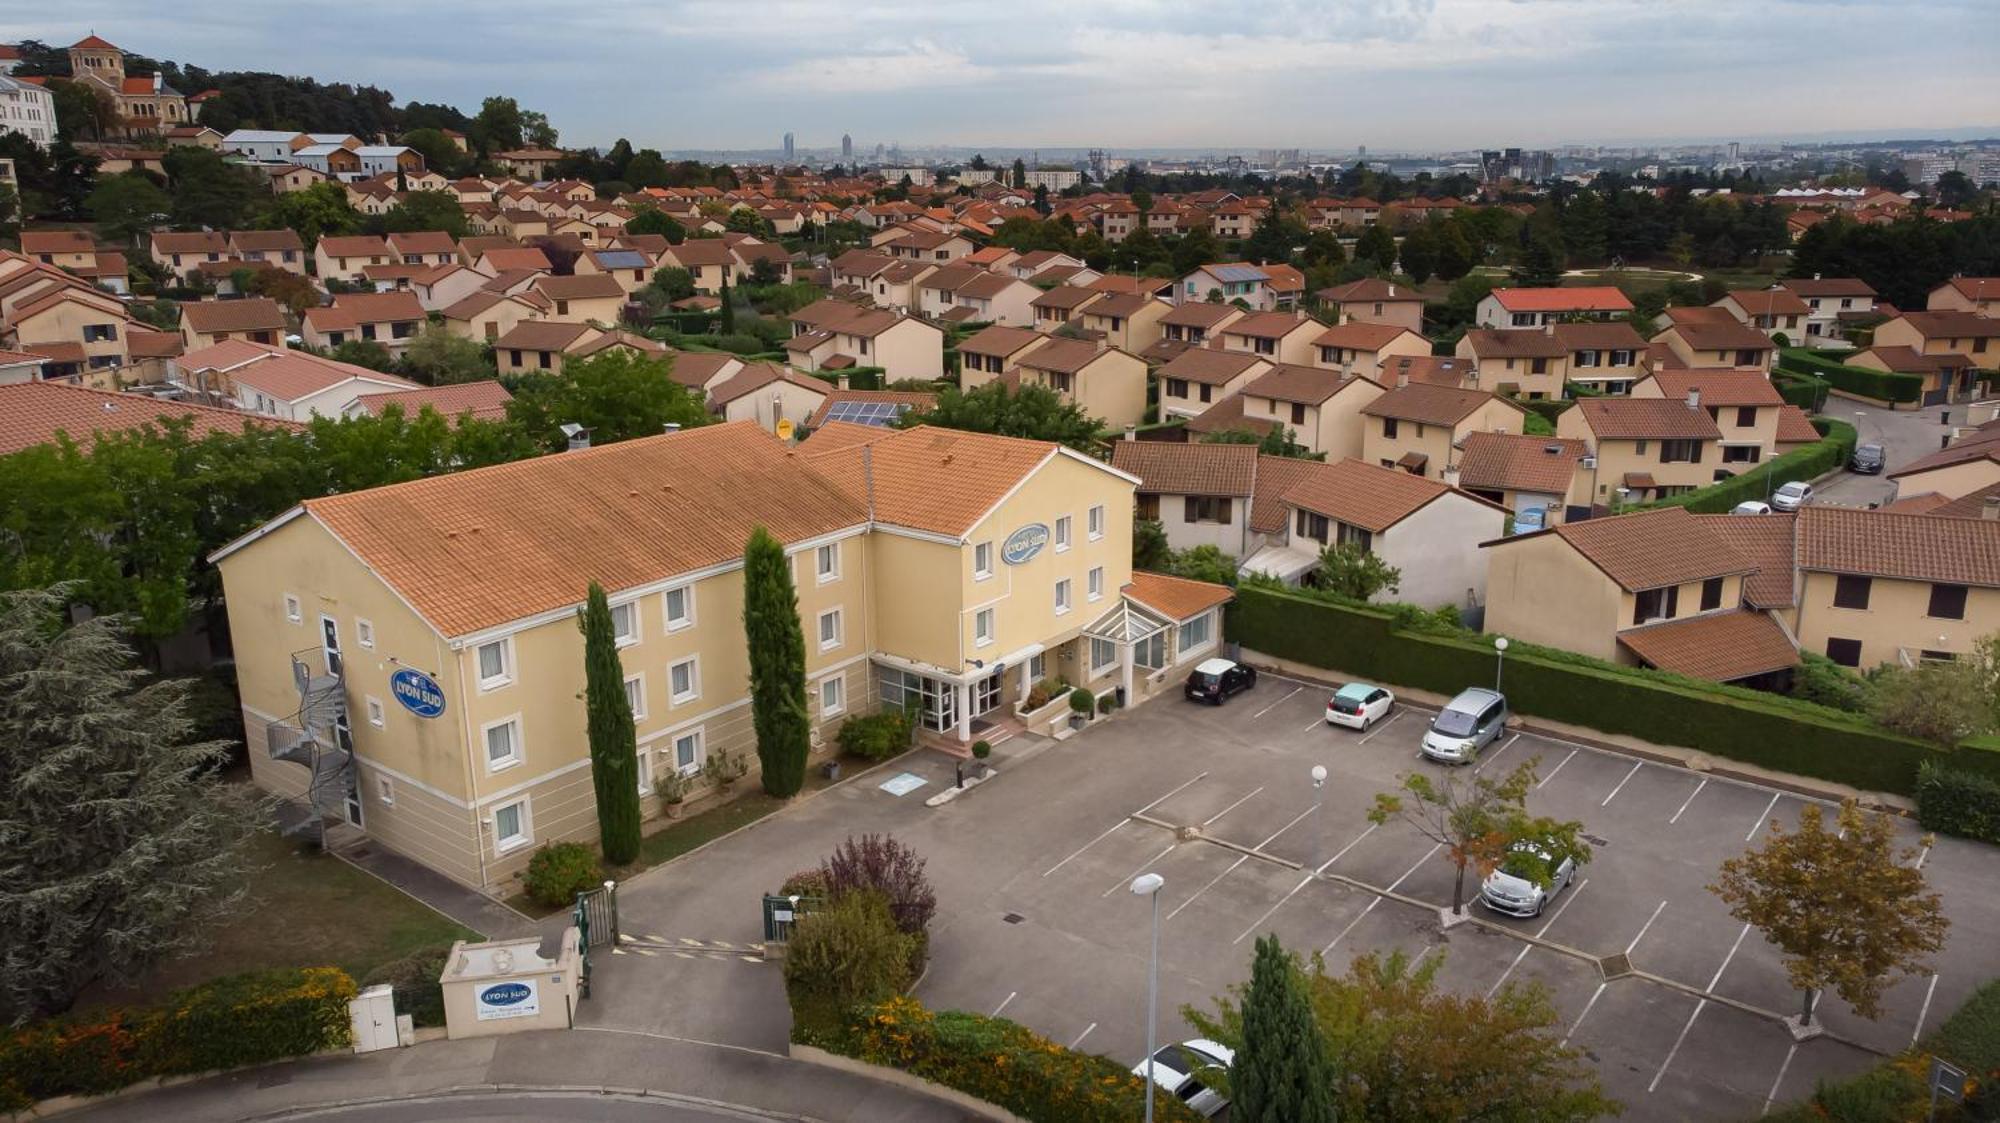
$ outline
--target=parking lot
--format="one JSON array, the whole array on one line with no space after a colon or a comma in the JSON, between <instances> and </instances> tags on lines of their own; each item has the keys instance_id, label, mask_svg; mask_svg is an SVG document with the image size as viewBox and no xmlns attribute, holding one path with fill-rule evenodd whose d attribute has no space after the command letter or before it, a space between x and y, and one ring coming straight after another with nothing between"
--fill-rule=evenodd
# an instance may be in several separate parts
<instances>
[{"instance_id":1,"label":"parking lot","mask_svg":"<svg viewBox=\"0 0 2000 1123\"><path fill-rule=\"evenodd\" d=\"M1921 859L1954 924L1934 975L1898 981L1871 1022L1829 995L1818 1011L1833 1035L1797 1046L1774 1017L1797 1009L1774 950L1726 912L1707 887L1722 860L1751 846L1772 819L1796 820L1801 797L1530 734L1510 732L1472 767L1499 770L1538 760L1531 810L1582 821L1596 856L1541 917L1517 921L1469 905L1491 924L1438 929L1437 914L1335 878L1440 905L1450 902L1453 869L1439 848L1401 824L1371 826L1364 815L1375 794L1413 767L1427 713L1406 705L1366 736L1324 725L1325 688L1266 675L1256 689L1214 710L1162 698L1085 732L940 809L921 802L949 779L949 769L916 757L827 793L624 887L625 930L642 940L608 965L588 1020L761 1048L782 1048L785 1023L777 967L688 947L690 939L744 945L757 940L757 894L820 857L848 833L889 830L924 852L940 899L931 966L916 991L929 1005L1001 1013L1061 1042L1130 1062L1141 1055L1150 910L1126 888L1143 871L1161 874L1161 1040L1187 1035L1181 1004L1204 1005L1246 976L1252 940L1271 931L1300 954L1323 953L1333 971L1364 950L1443 958L1443 986L1484 995L1509 982L1546 986L1569 1039L1595 1061L1606 1089L1638 1120L1745 1116L1808 1092L1821 1077L1854 1071L1909 1043L2000 968L1998 869L1991 849L1947 837ZM927 786L899 799L877 783L903 769L929 779ZM1636 973L1606 980L1597 959L1626 953ZM1308 772L1315 763L1329 769L1322 814ZM1516 934L1536 935L1567 950L1530 945Z\"/></svg>"}]
</instances>

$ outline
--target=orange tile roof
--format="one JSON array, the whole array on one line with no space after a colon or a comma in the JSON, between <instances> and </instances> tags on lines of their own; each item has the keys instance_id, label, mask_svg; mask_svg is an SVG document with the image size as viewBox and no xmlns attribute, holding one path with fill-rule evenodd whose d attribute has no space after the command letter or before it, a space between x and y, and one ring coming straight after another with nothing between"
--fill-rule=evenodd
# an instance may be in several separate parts
<instances>
[{"instance_id":1,"label":"orange tile roof","mask_svg":"<svg viewBox=\"0 0 2000 1123\"><path fill-rule=\"evenodd\" d=\"M282 308L270 298L254 297L224 301L202 301L185 303L180 306L183 324L198 333L210 333L267 330L281 333L288 329Z\"/></svg>"},{"instance_id":2,"label":"orange tile roof","mask_svg":"<svg viewBox=\"0 0 2000 1123\"><path fill-rule=\"evenodd\" d=\"M883 432L867 444L873 480L875 518L880 522L957 538L963 536L1003 497L1043 463L1061 454L1053 443L925 426ZM800 448L810 465L828 477L855 502L866 505L869 488L859 442L821 452L810 441Z\"/></svg>"},{"instance_id":3,"label":"orange tile roof","mask_svg":"<svg viewBox=\"0 0 2000 1123\"><path fill-rule=\"evenodd\" d=\"M1797 561L1801 569L1916 581L2000 587L2000 520L1977 518L1951 518L1811 505L1799 513Z\"/></svg>"},{"instance_id":4,"label":"orange tile roof","mask_svg":"<svg viewBox=\"0 0 2000 1123\"><path fill-rule=\"evenodd\" d=\"M1775 440L1777 444L1813 443L1821 439L1821 435L1813 425L1807 413L1800 407L1788 404L1780 408L1779 417Z\"/></svg>"},{"instance_id":5,"label":"orange tile roof","mask_svg":"<svg viewBox=\"0 0 2000 1123\"><path fill-rule=\"evenodd\" d=\"M1498 402L1509 407L1525 418L1526 410L1512 402L1485 391L1452 387L1413 381L1410 385L1387 390L1361 409L1363 415L1393 418L1418 423L1454 427L1490 403Z\"/></svg>"},{"instance_id":6,"label":"orange tile roof","mask_svg":"<svg viewBox=\"0 0 2000 1123\"><path fill-rule=\"evenodd\" d=\"M1475 432L1465 436L1458 465L1460 487L1567 496L1578 464L1587 451L1584 441L1510 433Z\"/></svg>"},{"instance_id":7,"label":"orange tile roof","mask_svg":"<svg viewBox=\"0 0 2000 1123\"><path fill-rule=\"evenodd\" d=\"M1157 375L1162 378L1181 379L1208 385L1224 385L1250 371L1273 366L1269 361L1249 352L1223 351L1206 348L1189 348L1178 353L1158 368Z\"/></svg>"},{"instance_id":8,"label":"orange tile roof","mask_svg":"<svg viewBox=\"0 0 2000 1123\"><path fill-rule=\"evenodd\" d=\"M1763 371L1730 369L1686 369L1656 372L1649 376L1666 398L1684 404L1690 391L1699 391L1699 403L1704 407L1742 406L1775 406L1784 404L1784 399Z\"/></svg>"},{"instance_id":9,"label":"orange tile roof","mask_svg":"<svg viewBox=\"0 0 2000 1123\"><path fill-rule=\"evenodd\" d=\"M1733 303L1748 315L1806 315L1810 309L1800 297L1787 289L1766 289L1729 290L1723 299Z\"/></svg>"},{"instance_id":10,"label":"orange tile roof","mask_svg":"<svg viewBox=\"0 0 2000 1123\"><path fill-rule=\"evenodd\" d=\"M191 436L199 438L218 431L237 431L248 425L267 425L275 429L298 430L297 424L230 410L158 399L140 395L97 390L60 382L33 382L0 385L0 455L55 441L58 434L67 434L81 445L89 446L99 434L134 430L159 423L168 418L184 418L192 423Z\"/></svg>"},{"instance_id":11,"label":"orange tile roof","mask_svg":"<svg viewBox=\"0 0 2000 1123\"><path fill-rule=\"evenodd\" d=\"M1283 505L1302 508L1371 532L1384 531L1453 489L1440 482L1412 474L1351 459L1329 463L1305 462L1298 480L1277 499Z\"/></svg>"},{"instance_id":12,"label":"orange tile roof","mask_svg":"<svg viewBox=\"0 0 2000 1123\"><path fill-rule=\"evenodd\" d=\"M413 416L427 406L447 418L455 419L469 410L475 419L488 420L503 418L512 395L497 381L484 380L443 386L361 395L355 401L369 413L378 416L386 406L395 405L402 407L406 415Z\"/></svg>"},{"instance_id":13,"label":"orange tile roof","mask_svg":"<svg viewBox=\"0 0 2000 1123\"><path fill-rule=\"evenodd\" d=\"M1270 419L1249 417L1244 414L1244 394L1237 393L1227 396L1187 422L1183 428L1190 434L1208 434L1231 431L1246 431L1261 436L1270 432L1278 425Z\"/></svg>"},{"instance_id":14,"label":"orange tile roof","mask_svg":"<svg viewBox=\"0 0 2000 1123\"><path fill-rule=\"evenodd\" d=\"M823 382L819 388L826 396L806 422L806 428L813 429L826 424L826 415L834 405L845 402L866 403L882 403L901 406L911 409L928 409L936 405L938 395L932 392L916 391L840 389Z\"/></svg>"},{"instance_id":15,"label":"orange tile roof","mask_svg":"<svg viewBox=\"0 0 2000 1123\"><path fill-rule=\"evenodd\" d=\"M1794 584L1796 514L1775 511L1761 516L1715 515L1696 515L1696 519L1757 568L1744 578L1744 597L1753 607L1770 608L1788 607L1796 603Z\"/></svg>"},{"instance_id":16,"label":"orange tile roof","mask_svg":"<svg viewBox=\"0 0 2000 1123\"><path fill-rule=\"evenodd\" d=\"M866 510L751 422L711 426L304 502L305 511L331 531L445 636L459 636L580 603L592 579L617 592L737 560L751 531L761 524L782 542L795 542L866 522Z\"/></svg>"},{"instance_id":17,"label":"orange tile roof","mask_svg":"<svg viewBox=\"0 0 2000 1123\"><path fill-rule=\"evenodd\" d=\"M1584 398L1579 400L1576 407L1592 432L1600 439L1720 439L1720 431L1704 409L1690 409L1682 399Z\"/></svg>"},{"instance_id":18,"label":"orange tile roof","mask_svg":"<svg viewBox=\"0 0 2000 1123\"><path fill-rule=\"evenodd\" d=\"M1139 570L1134 570L1130 582L1120 590L1126 597L1176 622L1182 622L1227 602L1233 598L1233 590L1227 586Z\"/></svg>"},{"instance_id":19,"label":"orange tile roof","mask_svg":"<svg viewBox=\"0 0 2000 1123\"><path fill-rule=\"evenodd\" d=\"M1550 288L1495 288L1491 293L1502 307L1511 312L1630 311L1634 306L1621 290L1612 286L1579 286Z\"/></svg>"},{"instance_id":20,"label":"orange tile roof","mask_svg":"<svg viewBox=\"0 0 2000 1123\"><path fill-rule=\"evenodd\" d=\"M1756 566L1734 550L1720 536L1684 508L1672 507L1637 513L1569 522L1540 533L1555 533L1627 591L1634 592L1726 575L1751 573ZM1507 541L1518 541L1535 535L1524 535Z\"/></svg>"},{"instance_id":21,"label":"orange tile roof","mask_svg":"<svg viewBox=\"0 0 2000 1123\"><path fill-rule=\"evenodd\" d=\"M1618 632L1618 642L1647 664L1660 670L1725 683L1794 666L1801 661L1796 647L1778 623L1765 612L1736 610L1697 616Z\"/></svg>"},{"instance_id":22,"label":"orange tile roof","mask_svg":"<svg viewBox=\"0 0 2000 1123\"><path fill-rule=\"evenodd\" d=\"M1248 497L1253 494L1259 456L1255 445L1237 444L1123 440L1112 443L1111 465L1140 479L1139 492L1153 494Z\"/></svg>"}]
</instances>

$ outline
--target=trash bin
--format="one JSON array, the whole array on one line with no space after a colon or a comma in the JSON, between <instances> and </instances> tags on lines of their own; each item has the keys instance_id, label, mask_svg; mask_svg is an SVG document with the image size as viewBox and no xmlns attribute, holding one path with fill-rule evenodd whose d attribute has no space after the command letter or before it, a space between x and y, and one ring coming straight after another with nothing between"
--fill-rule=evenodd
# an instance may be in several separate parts
<instances>
[{"instance_id":1,"label":"trash bin","mask_svg":"<svg viewBox=\"0 0 2000 1123\"><path fill-rule=\"evenodd\" d=\"M836 781L840 778L841 770L841 762L837 760L831 760L823 763L821 769L823 777L830 781Z\"/></svg>"}]
</instances>

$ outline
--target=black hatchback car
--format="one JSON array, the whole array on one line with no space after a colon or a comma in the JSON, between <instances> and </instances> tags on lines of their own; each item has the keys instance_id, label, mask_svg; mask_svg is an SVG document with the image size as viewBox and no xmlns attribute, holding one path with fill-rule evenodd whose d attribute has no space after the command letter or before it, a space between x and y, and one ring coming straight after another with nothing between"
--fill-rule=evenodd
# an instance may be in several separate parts
<instances>
[{"instance_id":1,"label":"black hatchback car","mask_svg":"<svg viewBox=\"0 0 2000 1123\"><path fill-rule=\"evenodd\" d=\"M1885 464L1884 450L1881 444L1873 442L1857 444L1851 457L1850 467L1854 472L1862 474L1878 474L1883 471Z\"/></svg>"},{"instance_id":2,"label":"black hatchback car","mask_svg":"<svg viewBox=\"0 0 2000 1123\"><path fill-rule=\"evenodd\" d=\"M1184 694L1188 699L1220 705L1230 696L1253 688L1256 681L1256 669L1224 658L1213 658L1204 661L1191 672L1185 683Z\"/></svg>"}]
</instances>

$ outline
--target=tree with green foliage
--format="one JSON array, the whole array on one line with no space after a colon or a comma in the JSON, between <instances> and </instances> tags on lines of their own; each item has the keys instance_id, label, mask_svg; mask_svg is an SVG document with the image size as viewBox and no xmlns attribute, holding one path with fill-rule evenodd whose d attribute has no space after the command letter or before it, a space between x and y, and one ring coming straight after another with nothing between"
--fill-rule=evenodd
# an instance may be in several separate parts
<instances>
[{"instance_id":1,"label":"tree with green foliage","mask_svg":"<svg viewBox=\"0 0 2000 1123\"><path fill-rule=\"evenodd\" d=\"M328 356L336 361L350 364L385 373L393 371L397 365L394 357L384 344L374 340L348 339L332 348Z\"/></svg>"},{"instance_id":2,"label":"tree with green foliage","mask_svg":"<svg viewBox=\"0 0 2000 1123\"><path fill-rule=\"evenodd\" d=\"M1305 227L1275 202L1260 218L1243 247L1243 254L1251 262L1261 264L1290 262L1296 247L1306 239Z\"/></svg>"},{"instance_id":3,"label":"tree with green foliage","mask_svg":"<svg viewBox=\"0 0 2000 1123\"><path fill-rule=\"evenodd\" d=\"M664 266L654 273L651 283L653 287L661 291L669 301L683 300L696 294L694 276L689 270L676 266Z\"/></svg>"},{"instance_id":4,"label":"tree with green foliage","mask_svg":"<svg viewBox=\"0 0 2000 1123\"><path fill-rule=\"evenodd\" d=\"M1026 188L1026 168L1023 158L1016 157L1012 165L1010 186L1017 189Z\"/></svg>"},{"instance_id":5,"label":"tree with green foliage","mask_svg":"<svg viewBox=\"0 0 2000 1123\"><path fill-rule=\"evenodd\" d=\"M101 141L105 139L120 125L121 117L115 97L105 88L93 82L58 80L47 83L53 106L58 133L67 141L87 139Z\"/></svg>"},{"instance_id":6,"label":"tree with green foliage","mask_svg":"<svg viewBox=\"0 0 2000 1123\"><path fill-rule=\"evenodd\" d=\"M239 290L252 295L266 297L277 301L295 316L303 316L309 309L319 306L320 294L310 278L298 273L269 264L263 264L258 268L241 271L248 273L247 285L239 285Z\"/></svg>"},{"instance_id":7,"label":"tree with green foliage","mask_svg":"<svg viewBox=\"0 0 2000 1123\"><path fill-rule=\"evenodd\" d=\"M1219 430L1204 436L1201 443L1232 444L1255 444L1262 455L1299 459L1324 460L1326 454L1312 451L1296 440L1297 430L1280 424L1260 434L1248 428Z\"/></svg>"},{"instance_id":8,"label":"tree with green foliage","mask_svg":"<svg viewBox=\"0 0 2000 1123\"><path fill-rule=\"evenodd\" d=\"M721 284L718 299L720 303L719 327L722 334L726 335L734 333L736 329L736 313L734 297L726 276Z\"/></svg>"},{"instance_id":9,"label":"tree with green foliage","mask_svg":"<svg viewBox=\"0 0 2000 1123\"><path fill-rule=\"evenodd\" d=\"M1398 819L1446 850L1456 872L1451 912L1463 916L1466 874L1473 870L1481 880L1505 863L1511 873L1548 888L1555 870L1567 859L1580 866L1590 861L1591 849L1581 838L1582 823L1530 815L1525 808L1526 795L1535 783L1539 757L1524 762L1499 779L1474 773L1465 781L1452 771L1437 775L1415 771L1401 776L1396 791L1378 793L1367 817L1377 826Z\"/></svg>"},{"instance_id":10,"label":"tree with green foliage","mask_svg":"<svg viewBox=\"0 0 2000 1123\"><path fill-rule=\"evenodd\" d=\"M916 937L899 930L885 897L878 892L850 892L799 918L786 945L783 975L797 1039L811 1042L817 1034L839 1034L853 1009L899 995L910 983Z\"/></svg>"},{"instance_id":11,"label":"tree with green foliage","mask_svg":"<svg viewBox=\"0 0 2000 1123\"><path fill-rule=\"evenodd\" d=\"M743 620L750 660L750 696L764 791L779 798L789 798L802 790L809 751L810 729L806 696L804 639L790 567L781 544L762 526L754 530L745 547Z\"/></svg>"},{"instance_id":12,"label":"tree with green foliage","mask_svg":"<svg viewBox=\"0 0 2000 1123\"><path fill-rule=\"evenodd\" d=\"M121 246L136 246L142 236L167 219L173 201L144 173L128 172L101 179L90 195L86 205L102 236Z\"/></svg>"},{"instance_id":13,"label":"tree with green foliage","mask_svg":"<svg viewBox=\"0 0 2000 1123\"><path fill-rule=\"evenodd\" d=\"M307 251L311 252L321 237L353 234L362 228L362 217L353 206L342 185L321 181L302 190L277 194L257 218L256 225L262 229L290 228L299 234Z\"/></svg>"},{"instance_id":14,"label":"tree with green foliage","mask_svg":"<svg viewBox=\"0 0 2000 1123\"><path fill-rule=\"evenodd\" d=\"M1092 448L1104 423L1088 415L1078 403L1067 400L1053 389L1037 384L1024 384L1015 388L996 380L969 391L947 386L932 407L910 409L898 422L903 427L928 425L1060 443L1085 452Z\"/></svg>"},{"instance_id":15,"label":"tree with green foliage","mask_svg":"<svg viewBox=\"0 0 2000 1123\"><path fill-rule=\"evenodd\" d=\"M687 231L679 221L655 208L647 207L641 209L623 228L625 233L640 235L660 235L666 237L669 243L679 245L687 239Z\"/></svg>"},{"instance_id":16,"label":"tree with green foliage","mask_svg":"<svg viewBox=\"0 0 2000 1123\"><path fill-rule=\"evenodd\" d=\"M1229 586L1236 585L1238 568L1237 560L1212 544L1204 544L1172 552L1165 572L1184 578Z\"/></svg>"},{"instance_id":17,"label":"tree with green foliage","mask_svg":"<svg viewBox=\"0 0 2000 1123\"><path fill-rule=\"evenodd\" d=\"M1165 572L1172 561L1172 552L1162 523L1156 519L1139 518L1133 522L1133 548L1132 565L1134 569Z\"/></svg>"},{"instance_id":18,"label":"tree with green foliage","mask_svg":"<svg viewBox=\"0 0 2000 1123\"><path fill-rule=\"evenodd\" d=\"M1837 811L1837 832L1828 832L1820 806L1809 803L1802 808L1796 830L1788 831L1774 819L1764 840L1756 849L1724 861L1711 890L1728 905L1732 916L1754 927L1784 954L1788 979L1803 995L1801 1025L1811 1025L1818 995L1829 986L1865 1019L1879 1015L1879 999L1891 975L1924 972L1930 956L1941 950L1949 923L1942 911L1940 895L1927 890L1917 846L1897 852L1894 826L1888 816L1863 812L1851 798Z\"/></svg>"},{"instance_id":19,"label":"tree with green foliage","mask_svg":"<svg viewBox=\"0 0 2000 1123\"><path fill-rule=\"evenodd\" d=\"M1171 250L1171 261L1176 275L1184 276L1203 265L1220 261L1222 254L1221 246L1208 224L1200 224L1176 238Z\"/></svg>"},{"instance_id":20,"label":"tree with green foliage","mask_svg":"<svg viewBox=\"0 0 2000 1123\"><path fill-rule=\"evenodd\" d=\"M1353 260L1358 263L1366 262L1380 273L1386 274L1393 270L1398 254L1395 237L1387 227L1379 222L1366 228L1357 239L1353 251Z\"/></svg>"},{"instance_id":21,"label":"tree with green foliage","mask_svg":"<svg viewBox=\"0 0 2000 1123\"><path fill-rule=\"evenodd\" d=\"M567 447L560 426L578 423L591 431L593 443L602 444L661 434L669 422L691 429L713 420L700 397L671 378L671 359L646 357L624 347L612 347L581 360L566 362L560 375L537 371L508 381L513 398L507 405L507 417L550 452Z\"/></svg>"},{"instance_id":22,"label":"tree with green foliage","mask_svg":"<svg viewBox=\"0 0 2000 1123\"><path fill-rule=\"evenodd\" d=\"M1318 587L1358 601L1369 601L1381 592L1396 593L1400 587L1400 569L1391 565L1367 548L1357 543L1348 542L1328 545L1320 550L1318 564L1313 572L1314 584Z\"/></svg>"},{"instance_id":23,"label":"tree with green foliage","mask_svg":"<svg viewBox=\"0 0 2000 1123\"><path fill-rule=\"evenodd\" d=\"M21 216L20 197L11 184L0 183L0 234L18 237L19 223Z\"/></svg>"},{"instance_id":24,"label":"tree with green foliage","mask_svg":"<svg viewBox=\"0 0 2000 1123\"><path fill-rule=\"evenodd\" d=\"M1308 997L1304 974L1295 957L1285 951L1274 933L1257 938L1249 985L1242 993L1241 1016L1242 1038L1226 1077L1231 1119L1245 1123L1335 1123L1334 1091L1338 1078L1328 1062L1327 1048Z\"/></svg>"},{"instance_id":25,"label":"tree with green foliage","mask_svg":"<svg viewBox=\"0 0 2000 1123\"><path fill-rule=\"evenodd\" d=\"M395 206L382 216L380 226L384 233L427 231L441 231L456 239L463 238L468 230L467 218L457 196L448 191L438 190L408 191Z\"/></svg>"},{"instance_id":26,"label":"tree with green foliage","mask_svg":"<svg viewBox=\"0 0 2000 1123\"><path fill-rule=\"evenodd\" d=\"M192 229L232 230L243 226L257 201L266 196L268 189L242 167L227 162L216 152L195 145L179 145L168 148L163 158L172 202L170 213L175 226Z\"/></svg>"},{"instance_id":27,"label":"tree with green foliage","mask_svg":"<svg viewBox=\"0 0 2000 1123\"><path fill-rule=\"evenodd\" d=\"M439 127L414 128L400 137L399 142L422 155L427 169L453 179L466 170L470 161L467 153Z\"/></svg>"},{"instance_id":28,"label":"tree with green foliage","mask_svg":"<svg viewBox=\"0 0 2000 1123\"><path fill-rule=\"evenodd\" d=\"M1455 221L1446 221L1438 227L1434 269L1435 275L1444 280L1454 282L1465 276L1476 262L1477 258L1463 225Z\"/></svg>"},{"instance_id":29,"label":"tree with green foliage","mask_svg":"<svg viewBox=\"0 0 2000 1123\"><path fill-rule=\"evenodd\" d=\"M616 866L631 863L638 855L641 839L641 812L639 803L636 734L633 711L626 691L624 667L619 653L615 627L606 592L597 581L590 582L586 603L578 612L578 626L584 638L585 692L588 742L602 853L605 861Z\"/></svg>"},{"instance_id":30,"label":"tree with green foliage","mask_svg":"<svg viewBox=\"0 0 2000 1123\"><path fill-rule=\"evenodd\" d=\"M516 100L510 97L495 96L484 99L481 109L468 130L469 138L482 154L490 156L494 153L522 148L523 115Z\"/></svg>"},{"instance_id":31,"label":"tree with green foliage","mask_svg":"<svg viewBox=\"0 0 2000 1123\"><path fill-rule=\"evenodd\" d=\"M1995 721L1993 672L1977 658L1949 660L1925 660L1912 667L1888 666L1872 678L1872 717L1883 727L1948 749L1973 736L1991 731Z\"/></svg>"},{"instance_id":32,"label":"tree with green foliage","mask_svg":"<svg viewBox=\"0 0 2000 1123\"><path fill-rule=\"evenodd\" d=\"M1435 274L1438 257L1437 235L1430 223L1414 227L1404 238L1400 252L1400 259L1403 270L1417 284L1422 285Z\"/></svg>"},{"instance_id":33,"label":"tree with green foliage","mask_svg":"<svg viewBox=\"0 0 2000 1123\"><path fill-rule=\"evenodd\" d=\"M158 961L199 947L208 929L240 902L248 870L244 845L259 828L264 806L242 785L221 783L215 774L231 756L228 743L193 741L188 680L156 680L139 668L120 634L125 621L110 615L71 622L72 590L60 586L0 593L0 833L7 857L0 864L0 930L7 933L5 954L0 954L0 1007L17 1021L66 1012L83 989L100 980L124 984Z\"/></svg>"},{"instance_id":34,"label":"tree with green foliage","mask_svg":"<svg viewBox=\"0 0 2000 1123\"><path fill-rule=\"evenodd\" d=\"M455 333L438 324L427 324L407 343L400 365L404 372L422 381L438 386L489 380L495 377L496 369L486 345Z\"/></svg>"}]
</instances>

